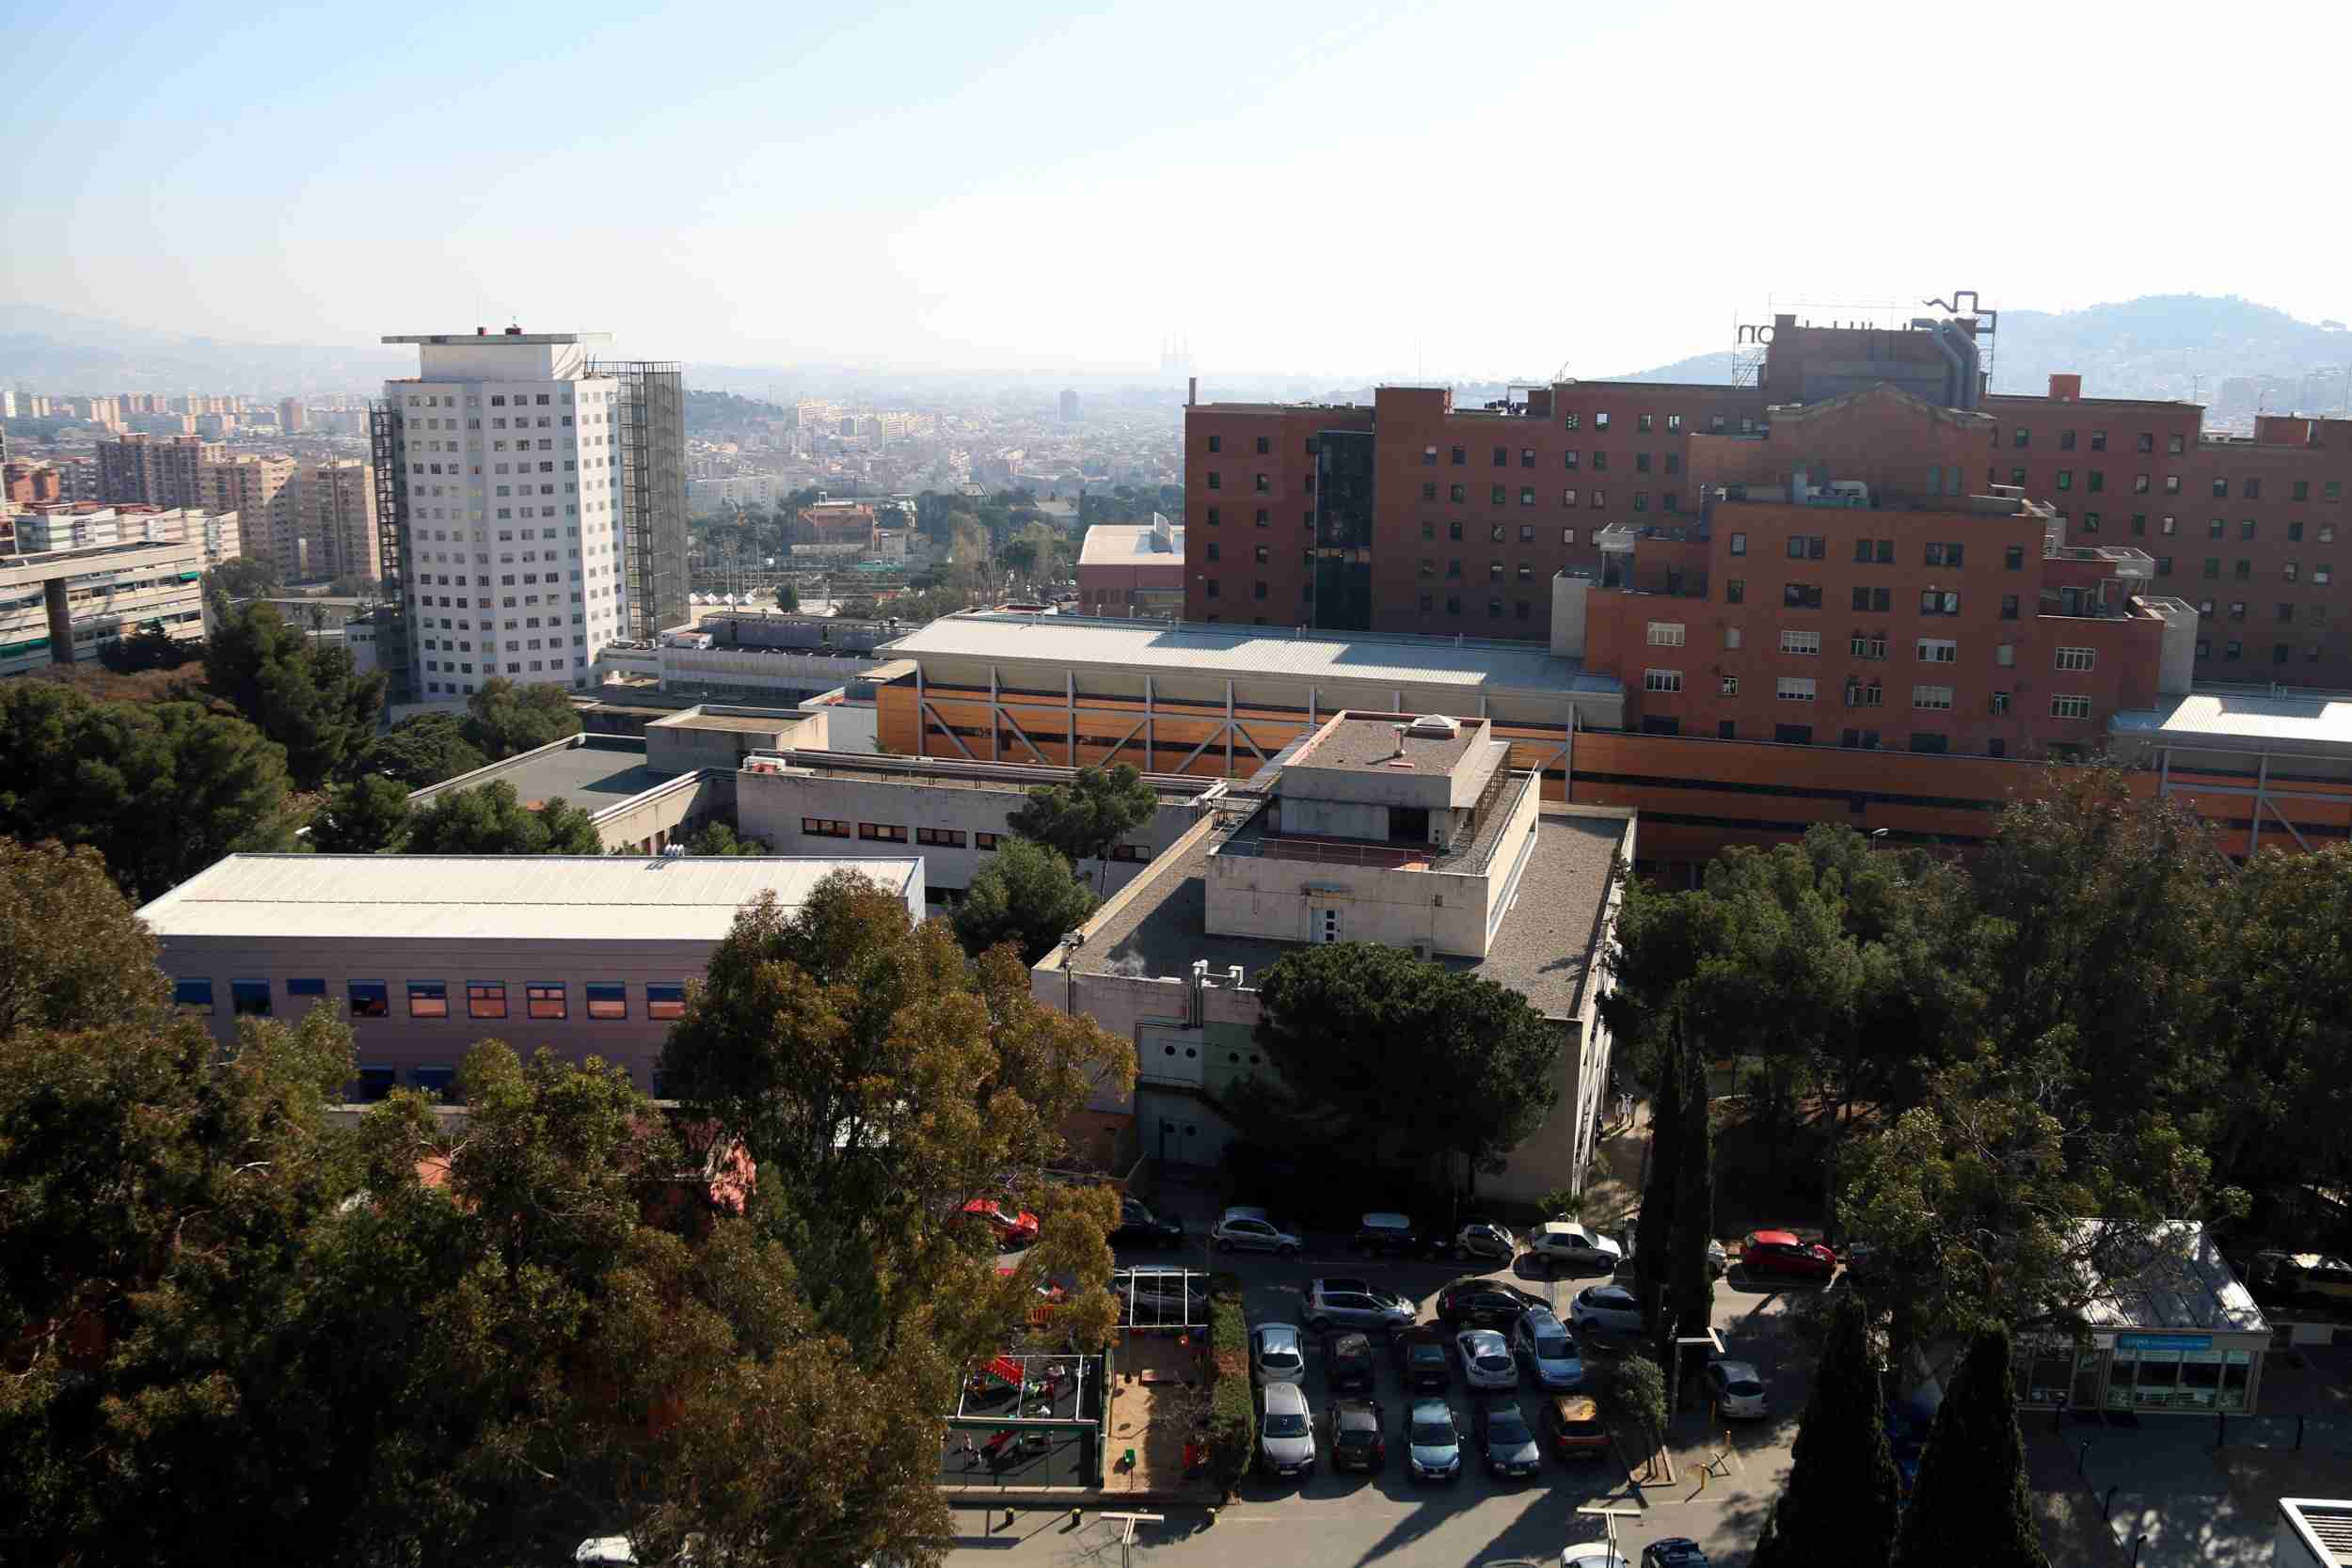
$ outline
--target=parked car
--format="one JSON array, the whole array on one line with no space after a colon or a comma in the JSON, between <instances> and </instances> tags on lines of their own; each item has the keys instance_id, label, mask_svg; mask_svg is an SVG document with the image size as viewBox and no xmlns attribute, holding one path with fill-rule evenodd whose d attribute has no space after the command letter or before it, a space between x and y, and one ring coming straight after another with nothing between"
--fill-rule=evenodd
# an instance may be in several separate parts
<instances>
[{"instance_id":1,"label":"parked car","mask_svg":"<svg viewBox=\"0 0 2352 1568\"><path fill-rule=\"evenodd\" d=\"M1305 1299L1305 1316L1309 1327L1320 1331L1335 1326L1387 1331L1411 1326L1417 1316L1416 1307L1399 1295L1376 1289L1363 1278L1327 1277L1311 1281Z\"/></svg>"},{"instance_id":2,"label":"parked car","mask_svg":"<svg viewBox=\"0 0 2352 1568\"><path fill-rule=\"evenodd\" d=\"M1480 1443L1483 1459L1490 1472L1502 1478L1534 1477L1540 1470L1540 1450L1514 1396L1479 1400L1474 1412L1474 1425Z\"/></svg>"},{"instance_id":3,"label":"parked car","mask_svg":"<svg viewBox=\"0 0 2352 1568\"><path fill-rule=\"evenodd\" d=\"M1442 1391L1451 1384L1451 1368L1443 1334L1436 1327L1422 1324L1391 1338L1391 1353L1404 1385L1408 1390L1433 1388Z\"/></svg>"},{"instance_id":4,"label":"parked car","mask_svg":"<svg viewBox=\"0 0 2352 1568\"><path fill-rule=\"evenodd\" d=\"M1263 1468L1277 1476L1311 1476L1315 1463L1316 1449L1312 1420L1303 1389L1294 1382L1267 1383L1261 1391L1261 1417L1259 1426L1259 1458Z\"/></svg>"},{"instance_id":5,"label":"parked car","mask_svg":"<svg viewBox=\"0 0 2352 1568\"><path fill-rule=\"evenodd\" d=\"M1668 1538L1651 1544L1643 1550L1640 1568L1708 1568L1708 1559L1696 1542L1687 1538Z\"/></svg>"},{"instance_id":6,"label":"parked car","mask_svg":"<svg viewBox=\"0 0 2352 1568\"><path fill-rule=\"evenodd\" d=\"M1705 1368L1704 1374L1709 1395L1719 1414L1727 1418L1760 1418L1768 1414L1766 1392L1760 1374L1753 1365L1742 1361L1713 1358Z\"/></svg>"},{"instance_id":7,"label":"parked car","mask_svg":"<svg viewBox=\"0 0 2352 1568\"><path fill-rule=\"evenodd\" d=\"M1185 1232L1179 1222L1158 1216L1139 1199L1121 1198L1121 1222L1108 1233L1108 1239L1113 1247L1168 1247L1183 1245Z\"/></svg>"},{"instance_id":8,"label":"parked car","mask_svg":"<svg viewBox=\"0 0 2352 1568\"><path fill-rule=\"evenodd\" d=\"M1142 1326L1205 1326L1208 1296L1205 1280L1180 1268L1144 1267L1112 1272L1107 1286L1119 1305L1121 1323Z\"/></svg>"},{"instance_id":9,"label":"parked car","mask_svg":"<svg viewBox=\"0 0 2352 1568\"><path fill-rule=\"evenodd\" d=\"M1518 1320L1511 1334L1512 1350L1518 1361L1540 1389L1556 1392L1577 1389L1583 1385L1584 1370L1575 1340L1549 1308L1532 1308Z\"/></svg>"},{"instance_id":10,"label":"parked car","mask_svg":"<svg viewBox=\"0 0 2352 1568\"><path fill-rule=\"evenodd\" d=\"M2264 1251L2249 1259L2243 1272L2248 1282L2287 1296L2323 1302L2352 1303L2352 1263L2337 1257L2312 1252Z\"/></svg>"},{"instance_id":11,"label":"parked car","mask_svg":"<svg viewBox=\"0 0 2352 1568\"><path fill-rule=\"evenodd\" d=\"M1218 1251L1230 1252L1238 1249L1272 1252L1281 1256L1298 1256L1304 1249L1304 1237L1295 1229L1275 1220L1264 1209L1241 1207L1227 1209L1210 1233Z\"/></svg>"},{"instance_id":12,"label":"parked car","mask_svg":"<svg viewBox=\"0 0 2352 1568\"><path fill-rule=\"evenodd\" d=\"M1444 1400L1426 1399L1416 1402L1409 1410L1407 1425L1408 1474L1412 1481L1457 1481L1461 1473L1461 1433L1451 1407Z\"/></svg>"},{"instance_id":13,"label":"parked car","mask_svg":"<svg viewBox=\"0 0 2352 1568\"><path fill-rule=\"evenodd\" d=\"M1571 1545L1563 1550L1560 1568L1632 1568L1630 1561L1604 1542L1590 1542Z\"/></svg>"},{"instance_id":14,"label":"parked car","mask_svg":"<svg viewBox=\"0 0 2352 1568\"><path fill-rule=\"evenodd\" d=\"M1637 1334L1643 1330L1642 1311L1638 1301L1629 1290L1614 1284L1589 1286L1576 1294L1571 1303L1571 1321L1580 1333L1593 1328L1612 1333Z\"/></svg>"},{"instance_id":15,"label":"parked car","mask_svg":"<svg viewBox=\"0 0 2352 1568\"><path fill-rule=\"evenodd\" d=\"M1385 1461L1385 1432L1382 1423L1382 1408L1376 1401L1367 1399L1336 1400L1330 1410L1330 1456L1333 1468L1375 1472L1383 1468Z\"/></svg>"},{"instance_id":16,"label":"parked car","mask_svg":"<svg viewBox=\"0 0 2352 1568\"><path fill-rule=\"evenodd\" d=\"M1359 1330L1336 1330L1327 1335L1325 1340L1327 1384L1333 1392L1354 1387L1368 1391L1375 1386L1377 1358L1368 1336Z\"/></svg>"},{"instance_id":17,"label":"parked car","mask_svg":"<svg viewBox=\"0 0 2352 1568\"><path fill-rule=\"evenodd\" d=\"M1516 1389L1518 1380L1517 1366L1504 1337L1492 1329L1466 1329L1455 1336L1454 1347L1466 1385L1474 1390Z\"/></svg>"},{"instance_id":18,"label":"parked car","mask_svg":"<svg viewBox=\"0 0 2352 1568\"><path fill-rule=\"evenodd\" d=\"M1267 1323L1257 1325L1251 1332L1251 1368L1253 1379L1262 1383L1302 1383L1306 1372L1300 1329L1290 1323Z\"/></svg>"},{"instance_id":19,"label":"parked car","mask_svg":"<svg viewBox=\"0 0 2352 1568\"><path fill-rule=\"evenodd\" d=\"M1475 1258L1509 1262L1518 1251L1516 1239L1508 1228L1497 1223L1474 1219L1463 1225L1454 1235L1454 1247L1456 1257L1465 1259Z\"/></svg>"},{"instance_id":20,"label":"parked car","mask_svg":"<svg viewBox=\"0 0 2352 1568\"><path fill-rule=\"evenodd\" d=\"M1584 1272L1609 1273L1614 1270L1623 1257L1619 1243L1575 1222L1550 1221L1537 1227L1527 1237L1528 1255L1551 1265Z\"/></svg>"},{"instance_id":21,"label":"parked car","mask_svg":"<svg viewBox=\"0 0 2352 1568\"><path fill-rule=\"evenodd\" d=\"M1435 1309L1439 1320L1449 1324L1502 1327L1513 1325L1531 1306L1544 1305L1542 1298L1498 1282L1473 1278L1454 1282L1439 1292Z\"/></svg>"},{"instance_id":22,"label":"parked car","mask_svg":"<svg viewBox=\"0 0 2352 1568\"><path fill-rule=\"evenodd\" d=\"M1543 1421L1552 1450L1561 1458L1606 1458L1610 1450L1609 1438L1595 1400L1581 1395L1562 1395L1545 1402Z\"/></svg>"},{"instance_id":23,"label":"parked car","mask_svg":"<svg viewBox=\"0 0 2352 1568\"><path fill-rule=\"evenodd\" d=\"M1744 1271L1753 1275L1776 1275L1786 1277L1829 1279L1836 1270L1836 1256L1827 1246L1803 1241L1791 1231L1782 1230L1751 1231L1742 1243L1740 1261Z\"/></svg>"},{"instance_id":24,"label":"parked car","mask_svg":"<svg viewBox=\"0 0 2352 1568\"><path fill-rule=\"evenodd\" d=\"M1411 1256L1427 1250L1427 1244L1409 1217L1401 1213L1384 1212L1362 1214L1355 1238L1355 1244L1359 1250L1397 1257Z\"/></svg>"},{"instance_id":25,"label":"parked car","mask_svg":"<svg viewBox=\"0 0 2352 1568\"><path fill-rule=\"evenodd\" d=\"M1040 1233L1040 1223L1036 1215L1028 1212L1011 1210L993 1198L978 1197L966 1202L962 1211L965 1214L976 1216L989 1227L1000 1246L1009 1249L1023 1248L1034 1243Z\"/></svg>"}]
</instances>

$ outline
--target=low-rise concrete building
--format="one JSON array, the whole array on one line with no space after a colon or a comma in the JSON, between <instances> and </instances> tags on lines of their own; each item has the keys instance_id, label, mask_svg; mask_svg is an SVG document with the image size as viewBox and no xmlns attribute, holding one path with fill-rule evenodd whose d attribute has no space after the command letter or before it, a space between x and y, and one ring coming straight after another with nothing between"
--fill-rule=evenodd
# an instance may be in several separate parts
<instances>
[{"instance_id":1,"label":"low-rise concrete building","mask_svg":"<svg viewBox=\"0 0 2352 1568\"><path fill-rule=\"evenodd\" d=\"M1612 1044L1596 1005L1609 984L1602 956L1636 845L1632 812L1542 804L1534 773L1507 767L1508 745L1484 721L1344 712L1326 721L1289 756L1209 802L1216 808L1033 971L1034 994L1135 1041L1140 1075L1132 1100L1105 1096L1090 1109L1114 1139L1128 1117L1140 1153L1180 1164L1215 1165L1236 1132L1218 1106L1241 1081L1268 1071L1252 1038L1261 1003L1248 978L1303 943L1368 940L1411 949L1418 957L1493 979L1520 994L1560 1032L1556 1110L1485 1187L1498 1196L1533 1198L1560 1186L1581 1191L1604 1101Z\"/></svg>"},{"instance_id":2,"label":"low-rise concrete building","mask_svg":"<svg viewBox=\"0 0 2352 1568\"><path fill-rule=\"evenodd\" d=\"M1080 601L1086 614L1108 616L1181 616L1184 585L1184 527L1156 514L1149 525L1098 524L1086 530L1076 571Z\"/></svg>"},{"instance_id":3,"label":"low-rise concrete building","mask_svg":"<svg viewBox=\"0 0 2352 1568\"><path fill-rule=\"evenodd\" d=\"M201 578L205 564L202 544L140 542L106 544L0 557L0 675L18 673L50 663L70 663L97 657L100 647L153 622L174 638L191 641L203 637Z\"/></svg>"},{"instance_id":4,"label":"low-rise concrete building","mask_svg":"<svg viewBox=\"0 0 2352 1568\"><path fill-rule=\"evenodd\" d=\"M353 856L232 854L141 909L181 1006L229 1044L241 1017L295 1018L321 1005L348 1018L357 1040L360 1097L374 1100L397 1084L443 1091L466 1051L484 1038L500 1038L525 1053L544 1046L573 1061L594 1056L623 1066L639 1086L660 1093L655 1069L670 1026L684 1011L686 990L743 907L766 893L794 910L827 874L851 869L894 893L918 919L925 909L922 860L914 856L788 858Z\"/></svg>"}]
</instances>

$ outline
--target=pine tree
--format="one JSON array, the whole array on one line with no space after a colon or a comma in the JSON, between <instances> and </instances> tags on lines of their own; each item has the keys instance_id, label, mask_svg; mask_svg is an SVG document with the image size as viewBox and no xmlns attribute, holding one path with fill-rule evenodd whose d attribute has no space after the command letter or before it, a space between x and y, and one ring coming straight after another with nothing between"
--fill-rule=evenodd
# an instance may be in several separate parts
<instances>
[{"instance_id":1,"label":"pine tree","mask_svg":"<svg viewBox=\"0 0 2352 1568\"><path fill-rule=\"evenodd\" d=\"M1977 1335L1938 1411L1913 1498L1903 1517L1895 1568L2047 1568L2027 1495L2023 1442L2016 1419L2010 1341L2007 1330L1996 1328Z\"/></svg>"},{"instance_id":2,"label":"pine tree","mask_svg":"<svg viewBox=\"0 0 2352 1568\"><path fill-rule=\"evenodd\" d=\"M1898 1478L1886 1437L1863 1305L1851 1291L1843 1291L1835 1307L1793 1450L1788 1481L1768 1514L1750 1568L1888 1568L1898 1526Z\"/></svg>"}]
</instances>

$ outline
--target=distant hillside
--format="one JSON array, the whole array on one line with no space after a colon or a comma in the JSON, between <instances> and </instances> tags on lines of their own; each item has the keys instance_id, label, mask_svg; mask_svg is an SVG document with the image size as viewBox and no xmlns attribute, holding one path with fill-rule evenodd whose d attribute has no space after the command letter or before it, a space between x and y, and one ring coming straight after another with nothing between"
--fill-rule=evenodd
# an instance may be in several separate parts
<instances>
[{"instance_id":1,"label":"distant hillside","mask_svg":"<svg viewBox=\"0 0 2352 1568\"><path fill-rule=\"evenodd\" d=\"M50 392L188 391L277 394L292 390L365 390L390 375L414 374L414 351L373 344L335 347L236 343L203 337L166 333L30 305L0 305L0 381Z\"/></svg>"},{"instance_id":2,"label":"distant hillside","mask_svg":"<svg viewBox=\"0 0 2352 1568\"><path fill-rule=\"evenodd\" d=\"M2089 396L2201 401L2218 422L2239 422L2260 406L2275 411L2334 412L2344 408L2352 373L2352 332L2341 322L2308 323L2236 296L2153 295L2059 313L2025 309L2002 310L1994 343L1993 388L2001 392L2043 393L2051 372L2079 372ZM1726 351L1700 355L1620 378L1626 380L1727 384L1735 378L1739 356Z\"/></svg>"}]
</instances>

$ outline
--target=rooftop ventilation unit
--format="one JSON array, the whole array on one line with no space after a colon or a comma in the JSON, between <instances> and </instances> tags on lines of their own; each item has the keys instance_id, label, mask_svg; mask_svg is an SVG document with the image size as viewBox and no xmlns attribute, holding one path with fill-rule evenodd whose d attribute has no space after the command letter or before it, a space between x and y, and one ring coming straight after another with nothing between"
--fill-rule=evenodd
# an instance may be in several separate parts
<instances>
[{"instance_id":1,"label":"rooftop ventilation unit","mask_svg":"<svg viewBox=\"0 0 2352 1568\"><path fill-rule=\"evenodd\" d=\"M1457 736L1460 723L1453 718L1439 714L1427 714L1416 718L1408 727L1407 733L1416 737L1451 739Z\"/></svg>"}]
</instances>

